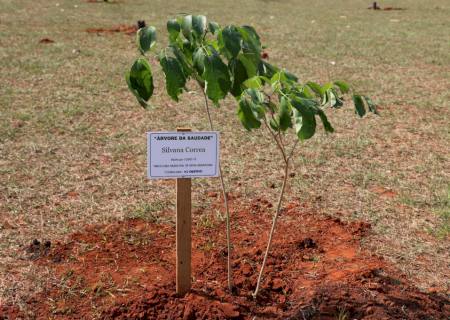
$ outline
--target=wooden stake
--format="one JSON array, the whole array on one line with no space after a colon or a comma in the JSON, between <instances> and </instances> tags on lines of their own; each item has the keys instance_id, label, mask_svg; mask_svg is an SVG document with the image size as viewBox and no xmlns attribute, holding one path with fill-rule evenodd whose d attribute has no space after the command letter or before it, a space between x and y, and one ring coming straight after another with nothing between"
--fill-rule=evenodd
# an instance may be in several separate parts
<instances>
[{"instance_id":1,"label":"wooden stake","mask_svg":"<svg viewBox=\"0 0 450 320\"><path fill-rule=\"evenodd\" d=\"M176 259L176 290L177 294L182 295L186 294L191 288L191 178L178 178L176 181ZM178 128L177 131L181 132L190 131L192 129L186 129Z\"/></svg>"}]
</instances>

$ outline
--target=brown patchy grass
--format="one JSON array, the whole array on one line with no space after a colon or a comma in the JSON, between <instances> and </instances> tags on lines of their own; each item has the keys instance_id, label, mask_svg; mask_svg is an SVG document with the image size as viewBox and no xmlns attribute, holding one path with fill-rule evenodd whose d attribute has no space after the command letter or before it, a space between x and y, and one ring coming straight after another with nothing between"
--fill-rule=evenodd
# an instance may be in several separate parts
<instances>
[{"instance_id":1,"label":"brown patchy grass","mask_svg":"<svg viewBox=\"0 0 450 320\"><path fill-rule=\"evenodd\" d=\"M370 94L381 106L382 116L357 120L349 109L336 111L331 117L338 132L333 135L320 134L300 147L294 166L297 174L290 181L288 197L312 204L323 214L340 216L345 219L365 219L373 225L373 234L365 239L365 246L392 261L423 289L449 290L449 230L450 156L449 111L450 45L448 41L450 6L445 0L395 2L408 10L393 12L375 12L368 10L366 2L344 1L334 8L325 3L306 4L293 1L269 1L253 0L239 3L202 1L186 1L170 5L140 1L91 4L83 1L27 1L5 0L0 5L0 113L0 302L13 301L23 306L26 297L40 290L51 278L47 270L39 270L23 255L23 247L34 239L61 239L88 223L110 221L138 215L158 219L159 209L170 210L174 205L174 185L172 181L147 181L145 177L145 132L151 130L172 130L179 126L202 130L208 128L203 112L202 97L194 92L184 95L180 104L168 100L164 92L161 73L155 72L158 79L153 111L145 112L139 108L124 84L123 74L137 54L133 38L122 34L98 35L85 33L86 28L107 28L121 23L129 25L142 18L163 31L165 19L181 12L200 12L221 23L251 24L260 32L271 60L297 73L305 80L325 81L338 78L351 81L360 91ZM237 122L234 103L230 98L212 116L221 133L222 157L228 187L250 199L261 195L274 198L281 183L280 158L268 138L258 131L247 135ZM208 191L218 191L218 180L197 178L194 182L194 206L209 207ZM50 38L55 43L39 44L41 38Z\"/></svg>"}]
</instances>

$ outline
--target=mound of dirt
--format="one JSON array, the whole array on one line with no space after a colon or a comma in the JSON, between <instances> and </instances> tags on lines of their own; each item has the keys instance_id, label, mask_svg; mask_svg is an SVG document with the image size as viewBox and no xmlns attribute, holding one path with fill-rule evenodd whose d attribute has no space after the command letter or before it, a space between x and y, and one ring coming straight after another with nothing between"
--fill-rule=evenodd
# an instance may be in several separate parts
<instances>
[{"instance_id":1,"label":"mound of dirt","mask_svg":"<svg viewBox=\"0 0 450 320\"><path fill-rule=\"evenodd\" d=\"M271 220L268 214L273 208L270 202L258 199L245 209L237 198L231 200L233 220L232 237L234 248L232 255L235 291L233 296L227 292L226 258L224 225L213 220L215 210L221 207L219 199L210 212L200 212L212 220L199 219L199 212L194 213L192 264L192 291L182 298L175 295L175 227L170 224L157 224L135 219L100 225L89 226L83 231L72 235L67 243L52 243L51 252L35 261L43 267L52 269L56 276L45 292L37 295L28 302L28 312L38 318L73 319L90 319L95 317L103 319L320 319L428 319L444 319L450 315L450 303L444 296L423 293L411 285L406 278L381 258L361 249L360 240L371 228L364 222L345 223L337 219L317 217L312 210L296 203L290 203L282 213L268 262L261 293L256 301L252 298ZM22 315L16 306L3 307L3 313L13 319Z\"/></svg>"}]
</instances>

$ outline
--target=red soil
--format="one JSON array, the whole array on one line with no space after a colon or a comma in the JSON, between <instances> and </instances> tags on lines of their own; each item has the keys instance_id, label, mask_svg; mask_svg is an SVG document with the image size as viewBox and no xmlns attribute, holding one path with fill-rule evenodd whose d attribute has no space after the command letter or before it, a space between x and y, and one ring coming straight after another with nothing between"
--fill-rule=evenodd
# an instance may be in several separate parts
<instances>
[{"instance_id":1,"label":"red soil","mask_svg":"<svg viewBox=\"0 0 450 320\"><path fill-rule=\"evenodd\" d=\"M242 208L239 199L232 199L233 229L232 238L234 244L233 263L235 293L231 296L227 291L225 238L223 224L206 223L198 218L198 211L194 215L193 248L193 281L192 292L183 297L176 297L174 281L175 275L174 225L157 224L135 219L100 225L89 226L83 231L72 235L70 242L52 244L50 251L47 244L27 248L32 254L43 253L36 263L55 272L58 280L28 302L28 308L37 318L76 319L90 319L96 316L103 319L336 319L340 316L344 319L446 319L450 314L450 302L439 294L423 293L408 283L407 279L382 259L360 249L360 241L371 226L364 223L345 223L337 219L316 217L310 209L295 203L288 205L281 215L267 267L261 293L256 302L251 296L262 259L271 218L265 213L273 211L271 203L257 198L249 208ZM21 314L16 306L4 306L0 312L14 320ZM221 208L218 199L213 209Z\"/></svg>"},{"instance_id":2,"label":"red soil","mask_svg":"<svg viewBox=\"0 0 450 320\"><path fill-rule=\"evenodd\" d=\"M38 42L41 43L47 44L51 43L54 43L55 41L51 39L47 38L43 38Z\"/></svg>"},{"instance_id":3,"label":"red soil","mask_svg":"<svg viewBox=\"0 0 450 320\"><path fill-rule=\"evenodd\" d=\"M135 25L120 25L110 28L90 28L86 29L86 32L91 33L124 33L130 35L134 35L138 29L139 28Z\"/></svg>"}]
</instances>

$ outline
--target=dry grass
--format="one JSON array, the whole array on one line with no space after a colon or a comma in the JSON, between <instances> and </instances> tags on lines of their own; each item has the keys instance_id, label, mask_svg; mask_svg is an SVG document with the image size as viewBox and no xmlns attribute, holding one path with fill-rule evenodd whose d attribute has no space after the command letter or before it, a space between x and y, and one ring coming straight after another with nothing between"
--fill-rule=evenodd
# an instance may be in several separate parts
<instances>
[{"instance_id":1,"label":"dry grass","mask_svg":"<svg viewBox=\"0 0 450 320\"><path fill-rule=\"evenodd\" d=\"M308 80L325 81L338 78L351 81L360 91L370 94L381 105L382 116L359 120L348 110L339 110L331 116L338 133L328 136L321 133L301 147L294 164L297 174L290 182L288 197L315 204L324 214L341 216L347 219L365 219L373 224L374 234L367 239L365 246L390 259L424 289L435 286L449 290L449 240L450 147L449 116L450 45L448 41L450 6L446 0L418 1L396 1L396 5L408 10L395 12L375 12L366 9L368 1L315 2L299 1L188 1L174 3L118 0L113 3L91 3L69 0L47 1L3 0L0 5L0 176L0 302L8 300L21 304L24 297L40 288L47 277L47 270L36 270L32 263L23 257L21 248L33 239L59 239L89 223L102 222L138 215L154 215L162 208L174 208L174 184L170 181L147 181L145 177L145 132L151 130L170 130L180 126L201 130L208 128L204 115L201 96L197 93L185 94L179 104L168 100L163 89L162 74L155 72L158 79L153 111L143 112L126 89L123 74L137 54L133 38L122 34L104 35L86 34L85 28L132 24L141 18L163 30L167 18L182 12L200 12L221 23L251 24L260 32L272 62L286 67ZM281 183L280 160L276 150L262 133L246 134L237 122L234 102L230 99L212 116L222 135L222 158L229 188L248 197L263 196L274 200L276 190L269 187ZM194 180L195 206L208 206L206 192L218 190L219 184L214 178ZM56 43L39 45L39 39L48 37Z\"/></svg>"}]
</instances>

